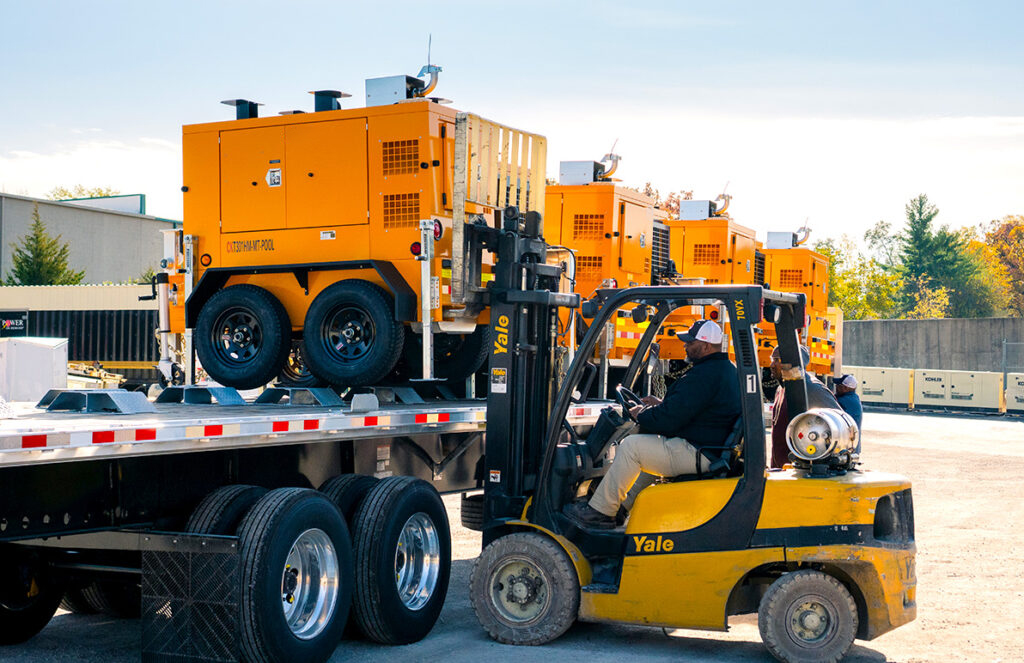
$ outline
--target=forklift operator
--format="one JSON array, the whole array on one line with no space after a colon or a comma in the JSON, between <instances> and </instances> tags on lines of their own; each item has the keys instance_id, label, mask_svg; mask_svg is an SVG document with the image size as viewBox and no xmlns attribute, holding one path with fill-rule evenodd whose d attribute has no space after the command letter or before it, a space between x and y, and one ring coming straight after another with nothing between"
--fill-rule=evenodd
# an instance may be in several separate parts
<instances>
[{"instance_id":1,"label":"forklift operator","mask_svg":"<svg viewBox=\"0 0 1024 663\"><path fill-rule=\"evenodd\" d=\"M741 397L736 368L722 348L723 333L718 324L710 320L698 320L688 331L677 334L683 342L691 368L669 388L664 401L650 396L643 398L643 404L629 410L640 426L640 433L627 436L619 445L614 461L588 503L576 502L565 505L565 514L586 527L613 528L620 505L641 472L670 477L697 473L697 458L701 447L722 445L741 413Z\"/></svg>"}]
</instances>

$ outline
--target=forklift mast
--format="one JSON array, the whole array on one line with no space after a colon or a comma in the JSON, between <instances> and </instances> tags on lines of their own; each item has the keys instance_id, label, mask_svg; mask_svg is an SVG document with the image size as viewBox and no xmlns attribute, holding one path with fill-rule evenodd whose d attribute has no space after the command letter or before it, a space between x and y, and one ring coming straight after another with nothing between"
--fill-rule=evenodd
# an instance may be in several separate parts
<instances>
[{"instance_id":1,"label":"forklift mast","mask_svg":"<svg viewBox=\"0 0 1024 663\"><path fill-rule=\"evenodd\" d=\"M520 517L527 497L536 487L543 450L544 435L556 386L553 366L559 307L579 307L578 294L558 292L563 267L545 264L548 246L543 239L540 215L533 211L522 216L514 206L504 209L500 230L480 223L467 226L470 244L490 251L495 255L494 278L488 289L492 346L489 359L487 412L488 430L485 474L485 522Z\"/></svg>"}]
</instances>

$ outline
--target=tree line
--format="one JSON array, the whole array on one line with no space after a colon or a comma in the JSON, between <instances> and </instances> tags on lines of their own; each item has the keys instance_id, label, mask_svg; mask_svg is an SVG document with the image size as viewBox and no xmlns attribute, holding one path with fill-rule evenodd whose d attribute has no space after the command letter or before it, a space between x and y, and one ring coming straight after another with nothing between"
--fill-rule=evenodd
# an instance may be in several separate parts
<instances>
[{"instance_id":1,"label":"tree line","mask_svg":"<svg viewBox=\"0 0 1024 663\"><path fill-rule=\"evenodd\" d=\"M906 225L898 231L885 221L880 221L863 235L866 250L846 234L839 241L831 238L815 243L814 249L830 258L829 283L829 305L841 307L847 319L1011 317L1024 317L1024 216L1012 215L978 226L955 229L935 223L939 210L924 193L906 203Z\"/></svg>"}]
</instances>

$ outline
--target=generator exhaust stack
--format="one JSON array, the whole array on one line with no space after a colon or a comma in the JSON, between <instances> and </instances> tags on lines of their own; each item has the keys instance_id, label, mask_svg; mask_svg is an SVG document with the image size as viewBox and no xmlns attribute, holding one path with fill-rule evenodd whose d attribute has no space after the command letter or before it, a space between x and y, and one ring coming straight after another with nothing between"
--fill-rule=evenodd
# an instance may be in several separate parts
<instances>
[{"instance_id":1,"label":"generator exhaust stack","mask_svg":"<svg viewBox=\"0 0 1024 663\"><path fill-rule=\"evenodd\" d=\"M234 99L230 100L225 100L220 103L235 107L236 111L236 120L258 118L258 107L264 104L244 99Z\"/></svg>"},{"instance_id":2,"label":"generator exhaust stack","mask_svg":"<svg viewBox=\"0 0 1024 663\"><path fill-rule=\"evenodd\" d=\"M314 95L315 104L314 109L315 112L338 110L341 108L339 99L351 97L353 95L336 90L318 90L309 92Z\"/></svg>"},{"instance_id":3,"label":"generator exhaust stack","mask_svg":"<svg viewBox=\"0 0 1024 663\"><path fill-rule=\"evenodd\" d=\"M383 77L366 80L366 107L386 105L427 97L436 87L439 73L443 70L440 66L427 64L420 69L419 77L429 73L430 79L426 83L419 78L405 75Z\"/></svg>"}]
</instances>

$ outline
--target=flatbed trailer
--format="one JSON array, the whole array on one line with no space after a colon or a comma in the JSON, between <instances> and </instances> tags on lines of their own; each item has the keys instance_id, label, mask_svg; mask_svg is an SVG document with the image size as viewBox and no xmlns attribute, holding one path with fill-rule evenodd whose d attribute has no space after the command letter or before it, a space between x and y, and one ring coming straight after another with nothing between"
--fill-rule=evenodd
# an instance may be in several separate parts
<instances>
[{"instance_id":1,"label":"flatbed trailer","mask_svg":"<svg viewBox=\"0 0 1024 663\"><path fill-rule=\"evenodd\" d=\"M308 496L319 486L346 518L356 559L348 578L342 570L339 591L354 591L360 555L377 548L395 565L395 550L419 535L433 535L435 560L420 565L436 572L429 602L411 611L425 623L410 630L403 610L364 625L384 644L411 641L428 632L444 599L451 548L449 530L438 494L472 491L483 487L483 456L486 426L486 400L470 399L381 404L375 397L364 395L339 405L154 403L151 412L131 414L44 411L31 404L8 404L0 423L0 559L7 562L0 572L0 631L3 642L23 641L45 626L61 598L65 607L87 611L99 608L118 614L143 616L143 660L276 660L305 652L277 651L267 632L253 639L238 608L247 578L245 534L234 535L240 515L226 532L195 526L232 507L229 501L209 506L215 495L250 495L249 501L293 490ZM200 597L189 581L203 563L227 570L212 594ZM574 405L569 417L575 426L592 426L606 402ZM433 520L414 528L411 515L394 504L401 492L412 492L413 514L433 514ZM220 625L212 638L195 637L211 619ZM201 600L221 618L183 608ZM368 505L361 516L349 503L358 498ZM21 601L12 586L26 588ZM398 544L377 541L395 535ZM396 587L395 578L387 573L386 584ZM168 586L182 586L176 597Z\"/></svg>"}]
</instances>

